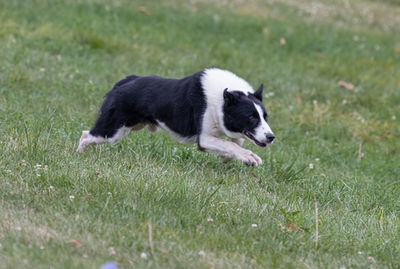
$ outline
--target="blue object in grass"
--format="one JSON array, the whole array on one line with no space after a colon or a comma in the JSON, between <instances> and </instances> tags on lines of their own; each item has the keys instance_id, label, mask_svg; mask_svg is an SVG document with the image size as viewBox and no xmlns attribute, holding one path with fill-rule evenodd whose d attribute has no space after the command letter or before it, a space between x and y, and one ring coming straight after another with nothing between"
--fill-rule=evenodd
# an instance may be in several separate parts
<instances>
[{"instance_id":1,"label":"blue object in grass","mask_svg":"<svg viewBox=\"0 0 400 269\"><path fill-rule=\"evenodd\" d=\"M117 267L118 267L116 262L108 262L104 264L101 266L101 269L117 269Z\"/></svg>"}]
</instances>

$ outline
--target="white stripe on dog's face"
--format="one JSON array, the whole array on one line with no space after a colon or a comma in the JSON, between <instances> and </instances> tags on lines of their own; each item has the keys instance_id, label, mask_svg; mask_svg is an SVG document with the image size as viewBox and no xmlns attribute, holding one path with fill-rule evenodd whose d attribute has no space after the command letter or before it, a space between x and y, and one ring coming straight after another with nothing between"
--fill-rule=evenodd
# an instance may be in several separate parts
<instances>
[{"instance_id":1,"label":"white stripe on dog's face","mask_svg":"<svg viewBox=\"0 0 400 269\"><path fill-rule=\"evenodd\" d=\"M265 143L267 142L267 136L273 136L273 133L271 129L265 120L264 117L262 108L258 104L254 104L255 107L259 115L260 121L259 125L254 130L254 136L256 140L260 142Z\"/></svg>"}]
</instances>

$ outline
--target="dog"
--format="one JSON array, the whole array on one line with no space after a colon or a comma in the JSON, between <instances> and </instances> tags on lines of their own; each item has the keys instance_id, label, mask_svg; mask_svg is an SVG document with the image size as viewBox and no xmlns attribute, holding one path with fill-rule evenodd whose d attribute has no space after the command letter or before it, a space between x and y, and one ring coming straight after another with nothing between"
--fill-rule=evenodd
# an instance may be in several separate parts
<instances>
[{"instance_id":1,"label":"dog","mask_svg":"<svg viewBox=\"0 0 400 269\"><path fill-rule=\"evenodd\" d=\"M152 133L160 128L165 130L182 143L197 143L199 150L220 155L223 162L227 162L234 159L250 166L257 166L262 164L262 159L250 150L242 148L243 140L248 139L258 146L265 147L273 143L275 136L268 124L267 112L262 102L263 83L255 93L253 88L243 79L229 71L213 68L200 71L181 79L171 79L154 76L141 76L131 75L120 81L107 93L94 126L90 131L83 131L77 151L82 153L88 145L106 143L113 144L122 138L132 130L137 131L147 126ZM220 138L223 136L229 137L230 141Z\"/></svg>"}]
</instances>

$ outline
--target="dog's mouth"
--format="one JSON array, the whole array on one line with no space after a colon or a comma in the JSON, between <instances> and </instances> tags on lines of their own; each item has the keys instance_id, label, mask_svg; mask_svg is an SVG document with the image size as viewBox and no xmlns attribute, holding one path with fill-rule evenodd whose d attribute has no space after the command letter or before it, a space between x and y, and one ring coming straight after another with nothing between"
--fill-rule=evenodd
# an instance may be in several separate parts
<instances>
[{"instance_id":1,"label":"dog's mouth","mask_svg":"<svg viewBox=\"0 0 400 269\"><path fill-rule=\"evenodd\" d=\"M265 147L271 144L272 143L267 143L259 142L253 135L250 131L244 131L244 135L248 137L252 142L258 146L263 147Z\"/></svg>"}]
</instances>

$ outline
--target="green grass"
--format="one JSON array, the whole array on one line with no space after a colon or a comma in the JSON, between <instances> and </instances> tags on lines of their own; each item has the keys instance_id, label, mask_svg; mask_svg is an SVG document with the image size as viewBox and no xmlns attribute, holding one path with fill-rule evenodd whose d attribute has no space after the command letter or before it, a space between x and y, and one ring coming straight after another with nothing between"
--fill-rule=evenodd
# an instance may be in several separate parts
<instances>
[{"instance_id":1,"label":"green grass","mask_svg":"<svg viewBox=\"0 0 400 269\"><path fill-rule=\"evenodd\" d=\"M98 268L107 261L117 261L119 268L400 268L400 263L400 37L398 1L290 1L231 1L227 3L211 1L121 1L2 0L0 7L0 268ZM276 143L265 150L246 142L245 146L258 154L265 161L261 167L253 168L234 162L222 164L217 156L199 152L196 147L179 144L164 133L151 134L145 131L133 133L114 146L104 145L91 148L84 154L75 153L80 134L92 125L104 95L116 81L129 74L181 77L211 66L229 69L243 77L256 87L262 82L266 86L264 102L270 115L270 124L277 137ZM339 79L355 84L354 92L337 86ZM319 238L316 247L315 198L318 202ZM154 251L152 254L148 237L148 222L152 225ZM285 45L280 44L281 37L287 41Z\"/></svg>"}]
</instances>

